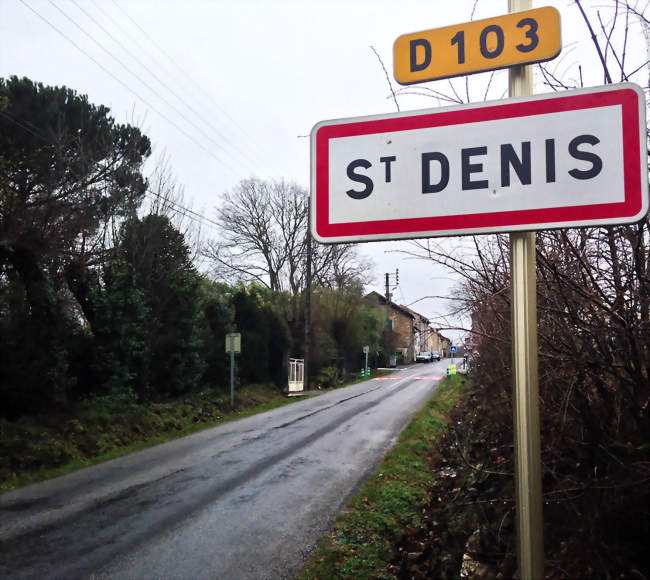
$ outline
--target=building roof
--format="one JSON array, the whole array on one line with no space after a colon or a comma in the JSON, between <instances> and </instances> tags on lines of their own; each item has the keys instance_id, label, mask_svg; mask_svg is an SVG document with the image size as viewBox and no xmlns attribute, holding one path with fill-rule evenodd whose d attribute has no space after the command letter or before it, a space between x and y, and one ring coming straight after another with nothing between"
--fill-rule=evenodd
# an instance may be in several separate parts
<instances>
[{"instance_id":1,"label":"building roof","mask_svg":"<svg viewBox=\"0 0 650 580\"><path fill-rule=\"evenodd\" d=\"M410 317L414 319L419 318L426 322L428 325L429 319L423 315L403 305L398 304L392 301L389 301L389 307L400 312L405 315ZM375 291L371 291L363 298L375 298L381 303L385 305L386 304L386 300L385 296Z\"/></svg>"},{"instance_id":2,"label":"building roof","mask_svg":"<svg viewBox=\"0 0 650 580\"><path fill-rule=\"evenodd\" d=\"M431 323L429 319L423 315L407 307L402 305L399 306L403 308L414 315L414 316L418 317L423 320L426 324L427 324Z\"/></svg>"}]
</instances>

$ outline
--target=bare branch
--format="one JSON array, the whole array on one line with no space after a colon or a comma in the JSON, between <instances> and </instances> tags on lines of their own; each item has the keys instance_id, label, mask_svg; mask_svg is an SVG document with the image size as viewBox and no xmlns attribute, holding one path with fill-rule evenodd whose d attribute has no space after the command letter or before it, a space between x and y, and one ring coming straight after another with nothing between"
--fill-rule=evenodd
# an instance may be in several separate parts
<instances>
[{"instance_id":1,"label":"bare branch","mask_svg":"<svg viewBox=\"0 0 650 580\"><path fill-rule=\"evenodd\" d=\"M375 54L380 63L386 77L387 82L389 86L390 90L398 112L400 111L400 108L397 99L395 91L393 89L392 83L382 59L377 51L374 46L370 46L371 49Z\"/></svg>"}]
</instances>

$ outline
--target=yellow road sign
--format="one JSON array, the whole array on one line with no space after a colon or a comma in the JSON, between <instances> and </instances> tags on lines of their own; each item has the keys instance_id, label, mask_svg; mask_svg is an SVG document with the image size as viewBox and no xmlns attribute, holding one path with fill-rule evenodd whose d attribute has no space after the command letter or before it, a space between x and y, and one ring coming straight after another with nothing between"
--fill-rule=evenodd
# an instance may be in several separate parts
<instances>
[{"instance_id":1,"label":"yellow road sign","mask_svg":"<svg viewBox=\"0 0 650 580\"><path fill-rule=\"evenodd\" d=\"M561 50L560 16L558 11L550 6L509 14L503 16L436 29L402 35L394 42L394 76L399 83L406 85L535 62L541 62L555 58Z\"/></svg>"},{"instance_id":2,"label":"yellow road sign","mask_svg":"<svg viewBox=\"0 0 650 580\"><path fill-rule=\"evenodd\" d=\"M229 333L225 335L225 352L228 353L232 352L237 353L241 353L241 333Z\"/></svg>"}]
</instances>

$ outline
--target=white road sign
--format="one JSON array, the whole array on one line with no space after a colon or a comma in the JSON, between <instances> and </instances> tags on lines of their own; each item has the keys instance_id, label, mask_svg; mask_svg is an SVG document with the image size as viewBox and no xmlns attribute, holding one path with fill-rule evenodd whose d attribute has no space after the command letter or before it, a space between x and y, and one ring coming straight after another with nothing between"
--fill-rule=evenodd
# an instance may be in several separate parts
<instances>
[{"instance_id":1,"label":"white road sign","mask_svg":"<svg viewBox=\"0 0 650 580\"><path fill-rule=\"evenodd\" d=\"M623 84L454 107L321 122L312 129L312 231L316 239L325 243L457 235L636 222L648 212L646 155L645 102L643 91L632 83Z\"/></svg>"}]
</instances>

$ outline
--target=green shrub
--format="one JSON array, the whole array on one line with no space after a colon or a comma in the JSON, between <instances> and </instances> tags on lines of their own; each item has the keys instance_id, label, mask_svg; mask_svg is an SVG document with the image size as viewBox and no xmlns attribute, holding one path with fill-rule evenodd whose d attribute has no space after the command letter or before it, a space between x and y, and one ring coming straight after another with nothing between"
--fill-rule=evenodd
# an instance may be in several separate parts
<instances>
[{"instance_id":1,"label":"green shrub","mask_svg":"<svg viewBox=\"0 0 650 580\"><path fill-rule=\"evenodd\" d=\"M336 385L337 379L337 366L329 366L323 368L319 374L313 379L314 386L324 388L329 388Z\"/></svg>"}]
</instances>

